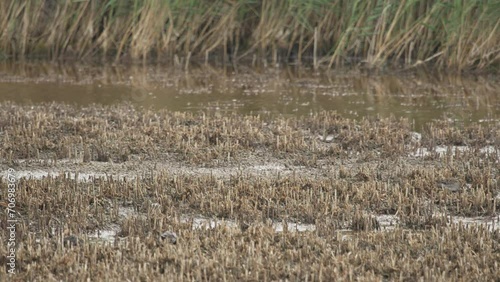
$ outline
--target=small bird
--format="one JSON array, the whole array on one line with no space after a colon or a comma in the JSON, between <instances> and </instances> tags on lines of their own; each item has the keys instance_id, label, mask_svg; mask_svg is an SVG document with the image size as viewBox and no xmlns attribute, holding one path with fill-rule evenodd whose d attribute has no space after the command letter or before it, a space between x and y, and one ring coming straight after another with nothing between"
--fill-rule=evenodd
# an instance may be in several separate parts
<instances>
[{"instance_id":1,"label":"small bird","mask_svg":"<svg viewBox=\"0 0 500 282\"><path fill-rule=\"evenodd\" d=\"M449 178L451 179L446 179L438 181L437 182L438 187L442 189L445 189L452 192L458 192L462 190L462 186L461 182L457 179L453 178Z\"/></svg>"},{"instance_id":2,"label":"small bird","mask_svg":"<svg viewBox=\"0 0 500 282\"><path fill-rule=\"evenodd\" d=\"M70 235L63 238L63 245L66 247L75 247L83 244L84 241L76 236L74 235Z\"/></svg>"},{"instance_id":3,"label":"small bird","mask_svg":"<svg viewBox=\"0 0 500 282\"><path fill-rule=\"evenodd\" d=\"M176 244L177 242L177 234L174 232L168 231L164 231L160 236L162 240L167 240L172 244Z\"/></svg>"}]
</instances>

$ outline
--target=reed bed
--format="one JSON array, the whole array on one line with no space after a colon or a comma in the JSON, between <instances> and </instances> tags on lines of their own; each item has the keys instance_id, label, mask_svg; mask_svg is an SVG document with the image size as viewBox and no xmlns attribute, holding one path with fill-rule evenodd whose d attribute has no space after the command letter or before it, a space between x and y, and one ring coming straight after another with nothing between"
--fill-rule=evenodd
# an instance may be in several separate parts
<instances>
[{"instance_id":1,"label":"reed bed","mask_svg":"<svg viewBox=\"0 0 500 282\"><path fill-rule=\"evenodd\" d=\"M441 69L454 70L498 70L500 55L499 19L500 7L495 1L458 1L445 2L432 0L422 1L326 1L322 0L308 1L253 1L249 0L219 1L194 0L190 1L163 0L145 1L134 0L120 1L59 1L55 0L39 1L19 1L9 0L0 2L0 54L5 58L29 58L42 56L57 60L61 58L131 60L166 60L187 69L194 59L199 60L236 63L240 60L252 61L267 66L282 63L311 63L316 68L356 63L368 68L382 68L388 65L410 67L429 64Z\"/></svg>"},{"instance_id":2,"label":"reed bed","mask_svg":"<svg viewBox=\"0 0 500 282\"><path fill-rule=\"evenodd\" d=\"M195 114L137 109L129 105L77 107L60 104L41 104L29 106L3 102L0 106L0 167L21 170L49 169L54 172L67 172L47 177L21 177L17 182L16 202L20 220L17 230L18 273L10 278L16 280L85 280L89 279L122 280L325 280L468 280L478 278L493 280L499 277L500 245L500 230L479 226L469 227L451 222L451 216L498 216L500 193L498 163L500 129L497 123L457 126L452 122L438 121L427 125L421 139L415 139L408 120L368 118L355 122L328 111L301 118L228 115L207 112ZM237 222L237 226L225 225L193 229L193 224L181 219L185 215L197 215ZM298 222L314 224L315 230L302 232L287 230L278 233L272 226L273 222L289 223ZM112 242L99 241L89 235L114 225L119 231ZM449 151L442 155L433 153L420 157L412 155L417 149L429 149L446 145ZM397 216L399 222L392 229L383 228L376 215ZM282 165L273 174L255 173L254 166L271 163ZM88 176L84 182L77 175L104 169L108 177ZM162 239L161 234L166 231L176 232L176 241ZM452 148L464 144L470 149L453 153ZM442 183L459 183L459 189L452 189ZM125 207L133 212L127 215L120 211ZM122 172L134 178L114 176ZM1 232L0 239L6 243L6 233ZM6 254L6 244L1 244L0 251ZM0 178L0 186L6 186L5 178ZM1 220L0 227L6 229L6 222ZM69 171L78 174L70 178Z\"/></svg>"}]
</instances>

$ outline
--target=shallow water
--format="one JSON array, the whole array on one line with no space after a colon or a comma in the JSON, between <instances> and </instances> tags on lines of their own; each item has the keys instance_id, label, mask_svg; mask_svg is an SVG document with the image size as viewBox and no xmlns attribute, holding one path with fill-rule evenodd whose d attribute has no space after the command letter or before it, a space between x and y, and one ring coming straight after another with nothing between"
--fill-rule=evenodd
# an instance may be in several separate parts
<instances>
[{"instance_id":1,"label":"shallow water","mask_svg":"<svg viewBox=\"0 0 500 282\"><path fill-rule=\"evenodd\" d=\"M315 73L310 69L292 67L277 69L259 69L243 67L215 68L208 66L193 67L188 71L162 66L115 66L111 65L97 66L73 64L35 63L5 63L0 63L0 102L13 101L20 103L63 102L82 106L98 103L108 105L126 102L139 106L178 111L205 111L234 112L244 114L262 114L305 115L325 110L333 110L344 116L357 119L367 116L388 116L405 117L415 124L415 131L421 131L422 124L435 119L449 119L467 123L472 121L487 122L497 122L500 115L500 80L493 75L477 76L461 76L432 73L423 70L401 73L368 74L355 70L339 70Z\"/></svg>"}]
</instances>

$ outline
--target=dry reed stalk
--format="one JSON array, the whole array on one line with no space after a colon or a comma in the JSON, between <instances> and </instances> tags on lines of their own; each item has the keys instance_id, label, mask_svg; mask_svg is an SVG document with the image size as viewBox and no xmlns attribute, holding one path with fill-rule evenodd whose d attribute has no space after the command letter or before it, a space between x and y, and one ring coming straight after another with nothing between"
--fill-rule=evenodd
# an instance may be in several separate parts
<instances>
[{"instance_id":1,"label":"dry reed stalk","mask_svg":"<svg viewBox=\"0 0 500 282\"><path fill-rule=\"evenodd\" d=\"M245 0L231 1L110 1L97 2L91 1L19 1L9 0L2 2L2 18L0 22L0 49L4 57L25 57L45 55L53 59L68 57L90 58L100 55L104 58L111 55L117 60L126 59L166 58L173 59L175 55L185 58L191 52L191 58L208 57L215 49L220 49L222 55L237 55L241 59L259 53L260 59L271 57L275 63L297 56L297 61L302 61L307 53L316 58L315 68L328 61L328 67L348 62L361 61L375 67L381 67L390 62L395 64L404 63L407 67L432 63L438 67L462 70L496 67L500 58L498 30L500 23L497 16L499 8L490 3L457 1L443 4L438 1L368 1L334 2L317 0L305 3L301 1L266 1L258 2Z\"/></svg>"}]
</instances>

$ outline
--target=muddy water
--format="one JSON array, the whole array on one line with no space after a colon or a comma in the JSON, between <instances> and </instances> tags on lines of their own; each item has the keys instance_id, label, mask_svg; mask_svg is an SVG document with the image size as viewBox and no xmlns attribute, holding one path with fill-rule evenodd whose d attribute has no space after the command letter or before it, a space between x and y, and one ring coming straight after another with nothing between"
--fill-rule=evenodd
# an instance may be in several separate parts
<instances>
[{"instance_id":1,"label":"muddy water","mask_svg":"<svg viewBox=\"0 0 500 282\"><path fill-rule=\"evenodd\" d=\"M109 105L126 101L139 106L160 108L175 111L209 111L232 112L244 114L266 114L305 115L323 110L334 110L343 116L357 119L366 116L389 116L404 117L414 122L417 131L428 121L445 118L467 123L471 121L498 121L500 114L500 79L494 75L476 76L461 76L430 73L426 70L398 73L368 73L355 70L340 70L325 72L316 72L303 68L259 69L244 67L215 68L208 66L194 66L187 71L178 68L163 66L130 66L62 64L42 62L34 63L12 63L2 62L0 66L0 102L13 101L21 103L62 102L84 106L94 103Z\"/></svg>"}]
</instances>

